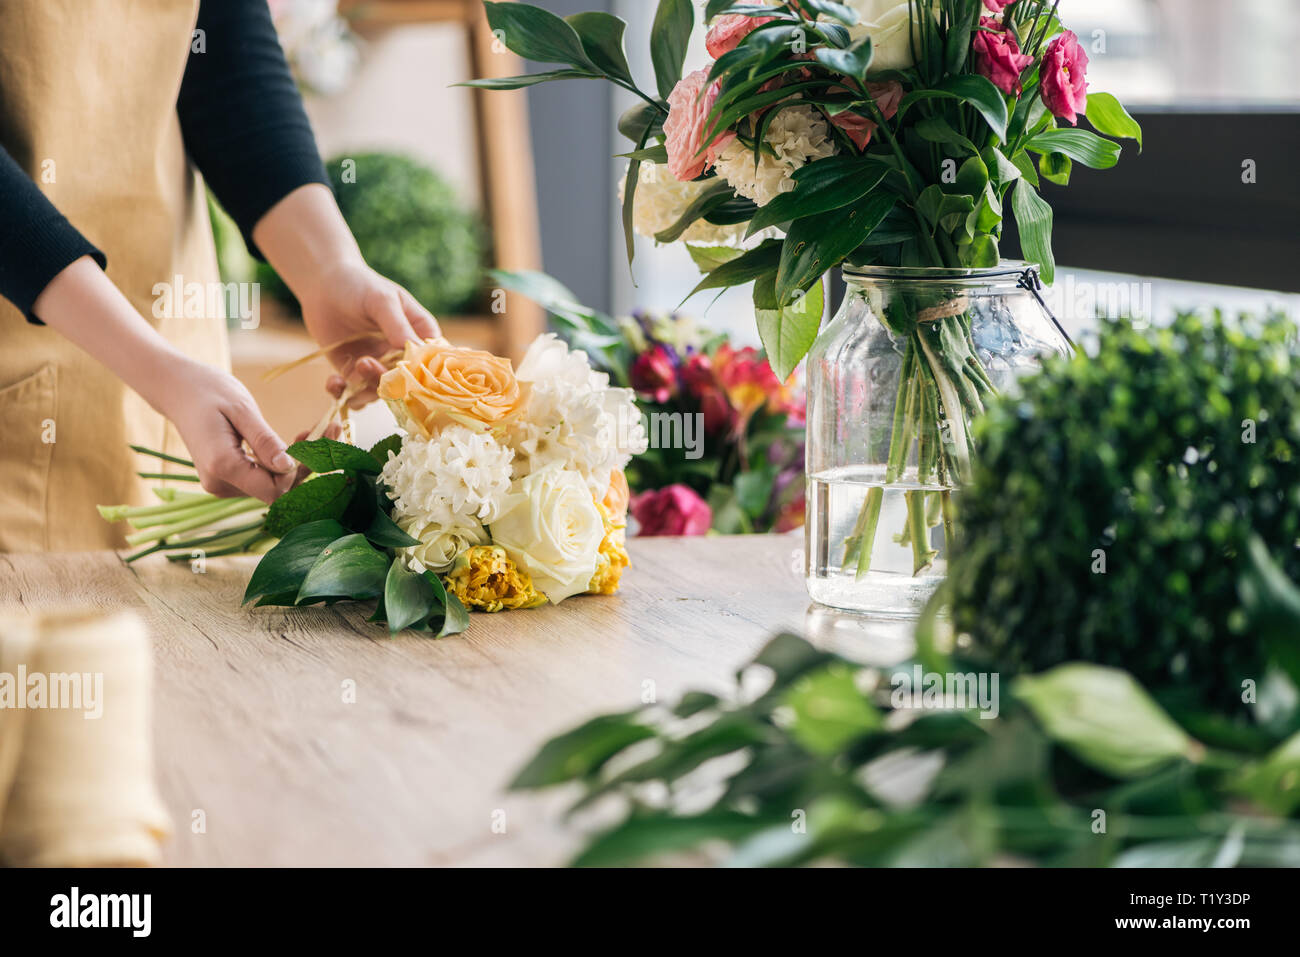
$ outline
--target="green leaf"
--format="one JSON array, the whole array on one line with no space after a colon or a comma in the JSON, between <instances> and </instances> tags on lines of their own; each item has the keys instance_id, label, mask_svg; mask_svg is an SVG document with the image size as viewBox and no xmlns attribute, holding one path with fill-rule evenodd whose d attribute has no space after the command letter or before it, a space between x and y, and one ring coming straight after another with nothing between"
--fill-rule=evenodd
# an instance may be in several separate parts
<instances>
[{"instance_id":1,"label":"green leaf","mask_svg":"<svg viewBox=\"0 0 1300 957\"><path fill-rule=\"evenodd\" d=\"M848 26L858 25L860 18L856 11L844 3L833 0L804 0L799 4L802 13L821 14Z\"/></svg>"},{"instance_id":2,"label":"green leaf","mask_svg":"<svg viewBox=\"0 0 1300 957\"><path fill-rule=\"evenodd\" d=\"M660 144L627 153L617 154L617 157L644 162L650 162L661 166L668 162L668 155L666 146Z\"/></svg>"},{"instance_id":3,"label":"green leaf","mask_svg":"<svg viewBox=\"0 0 1300 957\"><path fill-rule=\"evenodd\" d=\"M426 570L424 576L433 589L437 602L443 610L441 623L435 636L439 638L464 632L469 627L469 613L455 595L446 591L444 583L434 572Z\"/></svg>"},{"instance_id":4,"label":"green leaf","mask_svg":"<svg viewBox=\"0 0 1300 957\"><path fill-rule=\"evenodd\" d=\"M314 472L322 474L347 469L377 475L382 469L382 463L367 451L326 437L314 440L297 442L289 446L287 451L291 456Z\"/></svg>"},{"instance_id":5,"label":"green leaf","mask_svg":"<svg viewBox=\"0 0 1300 957\"><path fill-rule=\"evenodd\" d=\"M409 570L403 561L399 559L393 561L388 570L383 591L383 605L390 633L394 634L427 620L435 606L436 598L434 589L424 575Z\"/></svg>"},{"instance_id":6,"label":"green leaf","mask_svg":"<svg viewBox=\"0 0 1300 957\"><path fill-rule=\"evenodd\" d=\"M744 251L738 248L723 246L699 246L687 244L686 248L688 253L701 272L706 274L727 263L739 257Z\"/></svg>"},{"instance_id":7,"label":"green leaf","mask_svg":"<svg viewBox=\"0 0 1300 957\"><path fill-rule=\"evenodd\" d=\"M938 98L953 99L970 104L979 112L995 135L1005 143L1007 136L1008 114L1005 98L993 83L982 76L970 74L949 77L933 88L914 91L903 98L898 113L899 121L909 108L919 101Z\"/></svg>"},{"instance_id":8,"label":"green leaf","mask_svg":"<svg viewBox=\"0 0 1300 957\"><path fill-rule=\"evenodd\" d=\"M770 296L771 308L755 308L758 330L772 368L778 379L784 381L794 370L810 349L819 332L824 310L823 284L819 280L804 294L785 307L776 306L775 274L771 273L755 283L755 297Z\"/></svg>"},{"instance_id":9,"label":"green leaf","mask_svg":"<svg viewBox=\"0 0 1300 957\"><path fill-rule=\"evenodd\" d=\"M662 132L662 121L666 114L666 110L650 103L638 102L623 113L618 120L618 129L621 134L634 143L641 144Z\"/></svg>"},{"instance_id":10,"label":"green leaf","mask_svg":"<svg viewBox=\"0 0 1300 957\"><path fill-rule=\"evenodd\" d=\"M694 25L694 10L691 0L660 0L651 32L651 54L660 96L666 99L680 80L690 38Z\"/></svg>"},{"instance_id":11,"label":"green leaf","mask_svg":"<svg viewBox=\"0 0 1300 957\"><path fill-rule=\"evenodd\" d=\"M365 537L377 546L384 548L393 548L412 547L419 544L419 540L402 530L382 508L377 508L374 515L365 532Z\"/></svg>"},{"instance_id":12,"label":"green leaf","mask_svg":"<svg viewBox=\"0 0 1300 957\"><path fill-rule=\"evenodd\" d=\"M915 124L914 128L919 136L929 142L954 145L973 153L980 152L969 139L958 132L940 115L936 115L922 119Z\"/></svg>"},{"instance_id":13,"label":"green leaf","mask_svg":"<svg viewBox=\"0 0 1300 957\"><path fill-rule=\"evenodd\" d=\"M627 259L630 268L635 258L635 241L634 220L635 198L640 176L641 163L637 161L630 161L625 180L622 213L622 221ZM638 142L638 149L644 148L651 129L647 128Z\"/></svg>"},{"instance_id":14,"label":"green leaf","mask_svg":"<svg viewBox=\"0 0 1300 957\"><path fill-rule=\"evenodd\" d=\"M383 466L387 464L390 451L394 454L400 453L404 439L404 435L400 433L394 433L375 443L368 452Z\"/></svg>"},{"instance_id":15,"label":"green leaf","mask_svg":"<svg viewBox=\"0 0 1300 957\"><path fill-rule=\"evenodd\" d=\"M776 286L777 301L784 304L792 301L796 290L809 288L814 280L836 266L865 240L896 204L897 198L893 193L869 194L849 206L812 217L797 219L791 226L782 248Z\"/></svg>"},{"instance_id":16,"label":"green leaf","mask_svg":"<svg viewBox=\"0 0 1300 957\"><path fill-rule=\"evenodd\" d=\"M1127 111L1117 98L1108 93L1092 93L1088 95L1086 113L1089 123L1100 133L1110 136L1135 139L1141 152L1143 145L1143 134L1141 126Z\"/></svg>"},{"instance_id":17,"label":"green leaf","mask_svg":"<svg viewBox=\"0 0 1300 957\"><path fill-rule=\"evenodd\" d=\"M1038 134L1028 141L1025 148L1040 153L1061 153L1090 168L1107 169L1114 167L1118 162L1122 149L1118 144L1085 130L1073 129L1052 129Z\"/></svg>"},{"instance_id":18,"label":"green leaf","mask_svg":"<svg viewBox=\"0 0 1300 957\"><path fill-rule=\"evenodd\" d=\"M603 10L575 14L564 18L577 34L588 59L606 75L632 83L633 79L624 46L625 21Z\"/></svg>"},{"instance_id":19,"label":"green leaf","mask_svg":"<svg viewBox=\"0 0 1300 957\"><path fill-rule=\"evenodd\" d=\"M718 289L741 285L753 281L775 269L780 263L782 244L780 240L766 240L757 247L715 269L708 275L687 295L687 299L701 291L709 289Z\"/></svg>"},{"instance_id":20,"label":"green leaf","mask_svg":"<svg viewBox=\"0 0 1300 957\"><path fill-rule=\"evenodd\" d=\"M266 533L274 537L283 538L291 530L300 525L325 519L341 519L355 492L357 483L355 478L344 473L332 473L309 480L281 496L269 507L265 523Z\"/></svg>"},{"instance_id":21,"label":"green leaf","mask_svg":"<svg viewBox=\"0 0 1300 957\"><path fill-rule=\"evenodd\" d=\"M506 46L521 57L542 63L564 63L580 70L599 71L587 56L580 38L572 26L560 17L546 10L524 3L483 1L491 31L502 37Z\"/></svg>"},{"instance_id":22,"label":"green leaf","mask_svg":"<svg viewBox=\"0 0 1300 957\"><path fill-rule=\"evenodd\" d=\"M242 601L246 603L256 598L288 596L288 603L292 604L305 577L324 549L346 533L342 525L332 518L300 525L292 529L271 549L262 557L249 580Z\"/></svg>"},{"instance_id":23,"label":"green leaf","mask_svg":"<svg viewBox=\"0 0 1300 957\"><path fill-rule=\"evenodd\" d=\"M574 729L550 740L515 777L508 787L513 790L541 788L589 776L600 770L609 759L632 744L656 735L653 729L635 720L636 712L599 716Z\"/></svg>"},{"instance_id":24,"label":"green leaf","mask_svg":"<svg viewBox=\"0 0 1300 957\"><path fill-rule=\"evenodd\" d=\"M1028 707L1050 738L1073 752L1081 761L1120 779L1141 777L1176 759L1198 760L1205 750L1177 725L1127 672L1113 668L1077 663L1062 665L1040 675L1017 677L1012 688L1014 696Z\"/></svg>"},{"instance_id":25,"label":"green leaf","mask_svg":"<svg viewBox=\"0 0 1300 957\"><path fill-rule=\"evenodd\" d=\"M1040 155L1039 167L1042 178L1057 185L1068 186L1073 167L1073 161L1065 154L1052 152Z\"/></svg>"},{"instance_id":26,"label":"green leaf","mask_svg":"<svg viewBox=\"0 0 1300 957\"><path fill-rule=\"evenodd\" d=\"M770 825L771 821L729 811L710 811L699 815L684 817L661 815L630 817L614 828L600 835L573 862L574 867L612 867L632 864L653 855L685 850L707 841L738 841Z\"/></svg>"},{"instance_id":27,"label":"green leaf","mask_svg":"<svg viewBox=\"0 0 1300 957\"><path fill-rule=\"evenodd\" d=\"M674 224L655 234L655 241L666 244L675 242L696 222L712 210L724 204L735 196L734 189L722 178L714 178L686 208Z\"/></svg>"},{"instance_id":28,"label":"green leaf","mask_svg":"<svg viewBox=\"0 0 1300 957\"><path fill-rule=\"evenodd\" d=\"M384 593L390 560L385 554L375 550L361 533L341 537L327 546L308 572L298 593L298 602L335 598L346 598L360 600L378 597Z\"/></svg>"},{"instance_id":29,"label":"green leaf","mask_svg":"<svg viewBox=\"0 0 1300 957\"><path fill-rule=\"evenodd\" d=\"M828 755L837 754L853 741L880 728L883 722L881 715L856 685L854 671L845 665L835 665L805 676L795 683L786 695L784 703L793 711L794 719L790 729L792 735L801 745L814 754Z\"/></svg>"},{"instance_id":30,"label":"green leaf","mask_svg":"<svg viewBox=\"0 0 1300 957\"><path fill-rule=\"evenodd\" d=\"M1016 182L1012 195L1012 209L1019 231L1022 253L1025 259L1039 265L1043 281L1049 285L1054 281L1055 263L1051 245L1051 236L1053 225L1052 209L1025 179Z\"/></svg>"},{"instance_id":31,"label":"green leaf","mask_svg":"<svg viewBox=\"0 0 1300 957\"><path fill-rule=\"evenodd\" d=\"M1262 761L1249 765L1232 785L1234 791L1248 795L1261 806L1282 817L1290 816L1300 805L1300 732L1290 737L1272 752Z\"/></svg>"},{"instance_id":32,"label":"green leaf","mask_svg":"<svg viewBox=\"0 0 1300 957\"><path fill-rule=\"evenodd\" d=\"M817 648L802 637L787 633L779 635L768 642L750 664L770 668L776 675L775 688L782 688L812 670L837 660L835 656ZM745 669L737 674L738 679Z\"/></svg>"},{"instance_id":33,"label":"green leaf","mask_svg":"<svg viewBox=\"0 0 1300 957\"><path fill-rule=\"evenodd\" d=\"M875 160L858 156L837 156L807 164L793 174L794 188L791 192L779 194L753 216L747 231L747 237L767 227L839 209L852 203L873 190L890 171L889 167Z\"/></svg>"},{"instance_id":34,"label":"green leaf","mask_svg":"<svg viewBox=\"0 0 1300 957\"><path fill-rule=\"evenodd\" d=\"M457 86L499 91L517 90L556 80L573 79L602 79L600 74L584 70L562 69L509 77L481 78L454 84Z\"/></svg>"},{"instance_id":35,"label":"green leaf","mask_svg":"<svg viewBox=\"0 0 1300 957\"><path fill-rule=\"evenodd\" d=\"M873 58L872 38L867 34L846 49L837 49L829 47L817 47L814 52L815 60L830 69L865 83Z\"/></svg>"}]
</instances>

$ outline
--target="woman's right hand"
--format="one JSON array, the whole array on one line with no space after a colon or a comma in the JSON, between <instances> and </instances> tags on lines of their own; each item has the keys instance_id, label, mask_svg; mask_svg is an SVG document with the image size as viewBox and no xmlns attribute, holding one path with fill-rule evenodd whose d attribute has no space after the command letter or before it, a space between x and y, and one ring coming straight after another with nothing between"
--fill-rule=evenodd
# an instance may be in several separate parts
<instances>
[{"instance_id":1,"label":"woman's right hand","mask_svg":"<svg viewBox=\"0 0 1300 957\"><path fill-rule=\"evenodd\" d=\"M167 370L169 386L162 391L161 412L175 425L191 454L205 491L220 496L248 495L269 503L292 487L297 477L297 463L287 454L285 443L266 422L248 390L234 376L192 360L182 360Z\"/></svg>"}]
</instances>

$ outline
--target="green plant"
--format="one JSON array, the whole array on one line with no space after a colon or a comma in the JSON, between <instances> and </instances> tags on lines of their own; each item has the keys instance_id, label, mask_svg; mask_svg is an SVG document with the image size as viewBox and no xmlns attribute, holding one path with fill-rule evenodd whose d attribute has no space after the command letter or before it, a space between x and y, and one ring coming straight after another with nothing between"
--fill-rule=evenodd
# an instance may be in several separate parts
<instances>
[{"instance_id":1,"label":"green plant","mask_svg":"<svg viewBox=\"0 0 1300 957\"><path fill-rule=\"evenodd\" d=\"M436 315L460 313L470 307L483 286L484 227L476 214L467 209L456 190L428 166L402 155L376 152L339 156L328 163L332 186L340 209L368 264L381 274L407 288L418 301ZM287 289L269 266L262 265L260 277L272 295L290 299Z\"/></svg>"},{"instance_id":2,"label":"green plant","mask_svg":"<svg viewBox=\"0 0 1300 957\"><path fill-rule=\"evenodd\" d=\"M748 703L732 703L701 691L688 692L674 705L601 716L547 743L512 783L515 790L577 784L573 815L604 801L621 803L623 814L591 837L575 865L616 866L652 861L685 851L707 851L732 866L788 866L828 862L867 866L973 866L1024 862L1048 866L1300 866L1300 733L1253 751L1209 748L1164 711L1125 671L1077 663L992 686L996 715L972 706L943 708L897 700L916 661L883 673L815 648L799 637L784 635L773 640L748 667L770 674L768 689ZM927 674L963 675L960 664L930 657ZM1288 584L1288 601L1300 603L1300 591ZM1288 627L1300 630L1300 604Z\"/></svg>"},{"instance_id":3,"label":"green plant","mask_svg":"<svg viewBox=\"0 0 1300 957\"><path fill-rule=\"evenodd\" d=\"M1292 579L1300 578L1300 368L1295 352L1296 326L1284 317L1232 322L1216 316L1181 315L1171 328L1146 333L1117 320L1104 324L1096 357L1051 360L1043 373L1025 381L1020 396L994 404L977 431L982 453L960 515L961 552L950 569L949 595L955 629L970 634L1000 669L1037 670L1070 659L1124 667L1164 698L1240 709L1244 680L1261 681L1271 651L1250 628L1238 591L1254 535Z\"/></svg>"}]
</instances>

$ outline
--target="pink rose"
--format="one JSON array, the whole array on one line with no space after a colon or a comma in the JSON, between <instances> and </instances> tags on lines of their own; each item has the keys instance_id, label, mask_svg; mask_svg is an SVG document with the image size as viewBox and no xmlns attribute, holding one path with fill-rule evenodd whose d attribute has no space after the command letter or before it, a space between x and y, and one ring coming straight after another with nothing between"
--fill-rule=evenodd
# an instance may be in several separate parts
<instances>
[{"instance_id":1,"label":"pink rose","mask_svg":"<svg viewBox=\"0 0 1300 957\"><path fill-rule=\"evenodd\" d=\"M706 37L706 46L710 56L717 59L736 48L742 40L761 25L776 20L776 17L752 17L735 14L726 14L716 18Z\"/></svg>"},{"instance_id":2,"label":"pink rose","mask_svg":"<svg viewBox=\"0 0 1300 957\"><path fill-rule=\"evenodd\" d=\"M1004 93L1019 95L1021 88L1020 77L1023 70L1033 62L1033 57L1022 54L1014 34L992 18L984 16L981 20L981 29L976 31L972 43L976 72L987 78Z\"/></svg>"},{"instance_id":3,"label":"pink rose","mask_svg":"<svg viewBox=\"0 0 1300 957\"><path fill-rule=\"evenodd\" d=\"M983 0L985 7L993 13L1001 13L1013 0Z\"/></svg>"},{"instance_id":4,"label":"pink rose","mask_svg":"<svg viewBox=\"0 0 1300 957\"><path fill-rule=\"evenodd\" d=\"M1040 70L1042 99L1054 116L1065 119L1072 125L1077 125L1077 113L1086 112L1087 102L1086 72L1089 61L1073 32L1068 30L1051 41L1046 50Z\"/></svg>"},{"instance_id":5,"label":"pink rose","mask_svg":"<svg viewBox=\"0 0 1300 957\"><path fill-rule=\"evenodd\" d=\"M637 393L661 404L668 402L677 392L676 370L672 355L663 345L656 345L637 356L629 371L630 384Z\"/></svg>"},{"instance_id":6,"label":"pink rose","mask_svg":"<svg viewBox=\"0 0 1300 957\"><path fill-rule=\"evenodd\" d=\"M709 531L712 521L712 512L707 503L695 492L685 485L676 484L657 490L651 490L639 494L632 499L630 509L633 516L640 526L640 536L701 536Z\"/></svg>"},{"instance_id":7,"label":"pink rose","mask_svg":"<svg viewBox=\"0 0 1300 957\"><path fill-rule=\"evenodd\" d=\"M875 132L877 124L871 119L858 113L846 110L831 117L831 123L846 133L859 151L865 150ZM866 87L886 120L892 119L896 114L903 95L903 87L896 81L891 80L883 83L869 82Z\"/></svg>"},{"instance_id":8,"label":"pink rose","mask_svg":"<svg viewBox=\"0 0 1300 957\"><path fill-rule=\"evenodd\" d=\"M707 150L703 150L705 143L705 122L719 94L720 85L715 83L705 91L708 69L700 69L682 78L668 96L669 114L664 123L669 170L676 179L683 182L695 180L714 164L718 155L734 137L734 133L727 133L714 139Z\"/></svg>"}]
</instances>

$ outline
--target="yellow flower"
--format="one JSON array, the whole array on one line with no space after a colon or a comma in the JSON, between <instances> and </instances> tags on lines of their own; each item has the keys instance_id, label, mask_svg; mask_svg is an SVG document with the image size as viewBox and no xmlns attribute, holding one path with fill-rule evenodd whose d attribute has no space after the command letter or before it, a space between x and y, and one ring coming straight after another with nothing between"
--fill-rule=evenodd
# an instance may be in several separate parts
<instances>
[{"instance_id":1,"label":"yellow flower","mask_svg":"<svg viewBox=\"0 0 1300 957\"><path fill-rule=\"evenodd\" d=\"M408 342L402 359L381 378L377 394L389 404L400 423L409 431L430 439L447 424L454 422L479 431L487 431L500 427L523 408L526 397L509 360L484 351L454 347L446 339L431 339L420 343Z\"/></svg>"},{"instance_id":2,"label":"yellow flower","mask_svg":"<svg viewBox=\"0 0 1300 957\"><path fill-rule=\"evenodd\" d=\"M612 595L618 591L623 570L630 566L630 558L624 545L625 539L625 522L618 520L603 503L596 503L604 524L605 534L600 546L595 573L588 586L588 594Z\"/></svg>"},{"instance_id":3,"label":"yellow flower","mask_svg":"<svg viewBox=\"0 0 1300 957\"><path fill-rule=\"evenodd\" d=\"M462 553L443 579L447 589L457 597L467 609L488 612L536 607L546 602L546 598L537 591L526 571L517 567L502 548L495 546L474 546Z\"/></svg>"}]
</instances>

